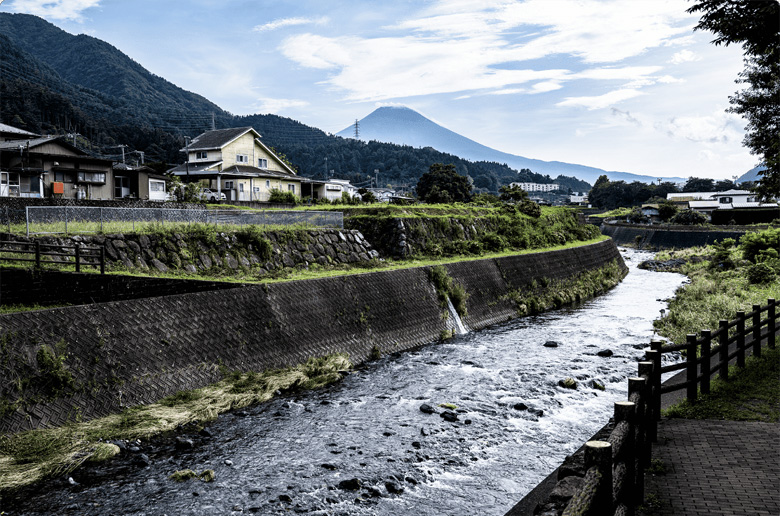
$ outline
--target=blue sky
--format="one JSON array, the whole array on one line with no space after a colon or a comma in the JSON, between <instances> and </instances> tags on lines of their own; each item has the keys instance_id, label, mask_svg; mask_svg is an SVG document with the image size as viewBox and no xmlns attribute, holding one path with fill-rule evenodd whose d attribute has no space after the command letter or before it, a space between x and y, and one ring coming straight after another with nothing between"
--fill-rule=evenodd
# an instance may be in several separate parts
<instances>
[{"instance_id":1,"label":"blue sky","mask_svg":"<svg viewBox=\"0 0 780 516\"><path fill-rule=\"evenodd\" d=\"M691 31L699 19L684 12L692 3L685 0L404 0L354 1L302 0L4 0L0 11L36 14L73 34L88 34L111 43L152 72L188 90L199 93L234 114L275 113L335 133L382 105L405 105L452 130L488 146L530 158L564 161L620 171L662 176L729 178L743 174L758 162L742 145L744 120L725 111L743 62L740 47L714 47L712 33Z\"/></svg>"}]
</instances>

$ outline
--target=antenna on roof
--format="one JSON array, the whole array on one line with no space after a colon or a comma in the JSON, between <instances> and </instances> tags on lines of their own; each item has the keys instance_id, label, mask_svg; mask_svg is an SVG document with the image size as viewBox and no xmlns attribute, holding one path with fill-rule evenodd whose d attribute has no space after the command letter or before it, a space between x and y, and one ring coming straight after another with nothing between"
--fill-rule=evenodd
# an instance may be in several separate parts
<instances>
[{"instance_id":1,"label":"antenna on roof","mask_svg":"<svg viewBox=\"0 0 780 516\"><path fill-rule=\"evenodd\" d=\"M356 119L354 125L354 135L355 139L359 139L359 123L358 119Z\"/></svg>"}]
</instances>

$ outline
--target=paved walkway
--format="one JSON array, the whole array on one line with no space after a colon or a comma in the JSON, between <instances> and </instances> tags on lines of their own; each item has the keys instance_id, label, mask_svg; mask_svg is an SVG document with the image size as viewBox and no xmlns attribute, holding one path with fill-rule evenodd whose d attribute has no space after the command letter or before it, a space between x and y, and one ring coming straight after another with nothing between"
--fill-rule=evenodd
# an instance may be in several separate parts
<instances>
[{"instance_id":1,"label":"paved walkway","mask_svg":"<svg viewBox=\"0 0 780 516\"><path fill-rule=\"evenodd\" d=\"M663 418L658 424L658 441L653 444L652 458L662 461L668 471L662 475L645 475L645 505L658 505L648 508L643 514L649 516L698 516L713 515L744 516L763 515L780 516L780 423L676 419ZM662 408L666 408L685 398L685 389L665 394L662 398ZM672 384L685 381L685 370L664 382Z\"/></svg>"},{"instance_id":2,"label":"paved walkway","mask_svg":"<svg viewBox=\"0 0 780 516\"><path fill-rule=\"evenodd\" d=\"M643 514L656 516L755 515L780 516L780 423L703 420L664 419L658 425L658 441L653 446L653 458L662 461L667 471L662 475L647 475L645 483L646 501L658 501L660 506L647 511Z\"/></svg>"}]
</instances>

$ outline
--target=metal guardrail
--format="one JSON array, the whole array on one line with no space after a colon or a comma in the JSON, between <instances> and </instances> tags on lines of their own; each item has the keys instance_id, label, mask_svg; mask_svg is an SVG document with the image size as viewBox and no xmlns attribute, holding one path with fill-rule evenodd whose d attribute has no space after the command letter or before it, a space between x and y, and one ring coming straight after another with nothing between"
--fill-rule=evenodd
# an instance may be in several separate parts
<instances>
[{"instance_id":1,"label":"metal guardrail","mask_svg":"<svg viewBox=\"0 0 780 516\"><path fill-rule=\"evenodd\" d=\"M0 261L13 262L33 263L37 269L45 265L75 265L76 272L81 272L82 267L94 267L99 269L101 274L105 274L105 248L71 245L45 244L38 242L25 242L3 241L0 245ZM55 258L47 261L46 257Z\"/></svg>"},{"instance_id":2,"label":"metal guardrail","mask_svg":"<svg viewBox=\"0 0 780 516\"><path fill-rule=\"evenodd\" d=\"M27 206L25 212L26 236L37 234L102 233L111 223L129 224L129 230L136 231L136 224L154 223L158 224L189 223L247 225L285 225L306 224L311 226L343 229L343 213L330 211L264 210L260 211L240 210L201 210L158 208L134 208L51 206Z\"/></svg>"}]
</instances>

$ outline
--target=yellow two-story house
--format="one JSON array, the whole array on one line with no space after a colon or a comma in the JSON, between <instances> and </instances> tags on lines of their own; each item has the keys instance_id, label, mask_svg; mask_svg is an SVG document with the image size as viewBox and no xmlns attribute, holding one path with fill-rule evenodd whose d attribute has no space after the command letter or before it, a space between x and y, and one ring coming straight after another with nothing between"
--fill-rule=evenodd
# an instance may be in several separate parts
<instances>
[{"instance_id":1,"label":"yellow two-story house","mask_svg":"<svg viewBox=\"0 0 780 516\"><path fill-rule=\"evenodd\" d=\"M169 174L178 176L185 182L198 181L219 194L224 193L228 201L268 201L272 190L288 191L299 197L301 196L301 184L305 179L298 177L295 171L271 151L260 139L261 135L250 127L242 127L207 131L194 138L182 151L187 154L187 161L168 171Z\"/></svg>"}]
</instances>

